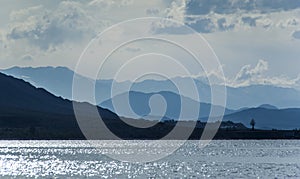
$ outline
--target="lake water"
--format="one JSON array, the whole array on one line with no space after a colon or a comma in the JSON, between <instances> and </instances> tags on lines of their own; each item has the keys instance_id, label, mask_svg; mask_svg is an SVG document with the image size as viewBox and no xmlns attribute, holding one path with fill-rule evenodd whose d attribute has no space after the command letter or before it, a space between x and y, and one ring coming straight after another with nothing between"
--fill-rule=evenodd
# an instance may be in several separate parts
<instances>
[{"instance_id":1,"label":"lake water","mask_svg":"<svg viewBox=\"0 0 300 179\"><path fill-rule=\"evenodd\" d=\"M116 153L124 155L128 153L134 153L136 149L143 148L145 141L136 141L133 148L122 147L122 142L116 146L114 141L101 141L99 146L95 148L85 141L0 141L0 178L27 177L66 178L66 177L83 178L154 178L204 178L208 177L217 178L282 178L287 177L296 178L300 178L300 141L292 140L260 140L262 141L250 140L224 141L214 141L204 148L199 148L198 141L189 141L171 155L157 161L144 163L134 163L117 161L106 156L105 154L109 154ZM170 145L177 141L167 141L164 146L155 146L148 151L143 149L144 154L155 155L155 148L167 150Z\"/></svg>"}]
</instances>

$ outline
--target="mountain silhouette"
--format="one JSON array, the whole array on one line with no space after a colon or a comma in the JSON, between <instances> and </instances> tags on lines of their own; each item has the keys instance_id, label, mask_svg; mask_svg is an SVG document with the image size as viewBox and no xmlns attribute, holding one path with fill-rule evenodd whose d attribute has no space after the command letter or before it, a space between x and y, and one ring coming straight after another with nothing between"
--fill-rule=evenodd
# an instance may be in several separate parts
<instances>
[{"instance_id":1,"label":"mountain silhouette","mask_svg":"<svg viewBox=\"0 0 300 179\"><path fill-rule=\"evenodd\" d=\"M257 108L271 109L276 109L274 110L279 109L277 107L269 104L263 104L261 105Z\"/></svg>"},{"instance_id":2,"label":"mountain silhouette","mask_svg":"<svg viewBox=\"0 0 300 179\"><path fill-rule=\"evenodd\" d=\"M0 70L4 74L10 75L16 78L22 79L28 82L36 87L43 88L55 95L67 99L72 100L72 87L74 72L68 68L64 67L39 67L35 68L29 67L14 67L4 70ZM98 93L97 100L102 101L106 100L110 98L110 92L112 80L98 80L96 83L97 95ZM77 74L76 77L77 80L81 80L84 83L91 83L92 81L91 79Z\"/></svg>"},{"instance_id":3,"label":"mountain silhouette","mask_svg":"<svg viewBox=\"0 0 300 179\"><path fill-rule=\"evenodd\" d=\"M18 67L13 67L11 68L6 70L2 70L2 72L6 74L11 75L17 78L20 78L31 83L34 86L43 88L55 95L65 97L63 98L71 99L72 90L71 92L72 83L74 72L71 70L65 67L40 67L36 68L28 67L24 68Z\"/></svg>"},{"instance_id":4,"label":"mountain silhouette","mask_svg":"<svg viewBox=\"0 0 300 179\"><path fill-rule=\"evenodd\" d=\"M100 106L108 109L117 113L121 116L130 117L134 118L135 117L132 113L128 112L129 108L138 116L142 118L147 115L147 119L158 120L177 120L180 116L181 109L181 105L186 105L185 110L187 110L182 113L186 116L181 116L183 120L197 120L188 115L194 111L192 107L197 106L198 102L186 97L181 98L178 94L170 92L146 93L132 91L130 92L115 96L114 98L106 101L100 104ZM250 128L250 121L253 117L256 122L256 127L260 129L290 129L300 128L300 108L295 108L279 109L274 106L265 104L255 108L245 108L234 111L220 106L214 106L219 110L225 110L223 121L231 121L235 123L241 123ZM161 101L152 102L151 106L149 102L152 95L160 95L166 100L167 104L167 108L165 112L161 115L156 115L151 113L151 108L158 106L159 109L162 106ZM203 121L207 121L211 108L211 104L205 103L200 103L199 118ZM119 107L117 111L115 110L111 100L114 100L115 104L120 104L116 107ZM124 102L128 100L128 103Z\"/></svg>"},{"instance_id":5,"label":"mountain silhouette","mask_svg":"<svg viewBox=\"0 0 300 179\"><path fill-rule=\"evenodd\" d=\"M154 118L151 120L162 118L178 120L179 118L182 120L197 120L197 117L201 118L209 116L212 105L207 103L200 103L187 97L181 96L175 93L171 92L163 91L155 93L145 93L133 91L128 92L130 93L125 93L118 95L111 99L105 101L99 105L104 108L106 108L117 113L120 116L135 118L136 116L140 116L141 118L150 114L149 119ZM151 108L164 108L162 107L166 107L166 108L163 114L156 114L151 111ZM160 95L165 100L166 104L159 100L153 100L149 107L149 103L152 97L156 95ZM225 108L221 106L213 106L218 110L224 110L226 115L236 111ZM115 110L112 99L116 105L118 103L117 110ZM196 109L194 108L198 106L201 108ZM198 114L194 114L198 111Z\"/></svg>"},{"instance_id":6,"label":"mountain silhouette","mask_svg":"<svg viewBox=\"0 0 300 179\"><path fill-rule=\"evenodd\" d=\"M258 106L262 104L268 104L282 108L300 108L300 91L292 88L286 88L269 85L249 85L251 86L239 87L234 88L232 87L227 87L227 101L226 108L233 109L239 109L245 107L249 108ZM35 68L27 67L22 68L20 67L15 67L0 71L6 74L11 75L17 78L21 78L37 87L41 87L55 95L72 100L72 84L74 72L66 67L39 67ZM187 78L176 77L168 80L148 80L131 83L132 82L116 82L115 85L121 89L125 89L131 86L131 91L137 91L145 93L156 93L162 91L168 91L179 94L177 89L173 82L176 82L182 86L186 92L183 96L191 98L188 94L193 94L190 92L190 87ZM96 93L95 92L96 100L96 104L99 104L111 98L111 91L113 80L97 80L95 85ZM211 99L211 86L206 83L206 82L199 79L194 79L202 103L210 103ZM75 75L81 80L88 82L92 80L88 78L80 75ZM213 85L217 90L223 86ZM117 91L115 95L119 95L123 93Z\"/></svg>"},{"instance_id":7,"label":"mountain silhouette","mask_svg":"<svg viewBox=\"0 0 300 179\"><path fill-rule=\"evenodd\" d=\"M280 87L269 85L249 85L251 86L239 87L233 87L227 86L226 89L227 92L226 97L226 108L233 109L239 109L245 107L251 108L252 107L256 107L262 104L268 104L282 108L300 108L300 91L292 88L288 88ZM134 83L132 86L132 91L139 91L145 93L149 93L163 91L168 91L178 93L178 90L174 86L173 81L179 84L185 88L185 91L189 91L190 86L187 82L190 80L187 78L182 78L178 77L173 79L160 81L156 80L147 80L140 82ZM198 79L194 79L201 101L201 102L210 103L211 99L211 87L217 88L216 91L220 91L225 87L218 85L210 85ZM190 96L184 95L188 98Z\"/></svg>"}]
</instances>

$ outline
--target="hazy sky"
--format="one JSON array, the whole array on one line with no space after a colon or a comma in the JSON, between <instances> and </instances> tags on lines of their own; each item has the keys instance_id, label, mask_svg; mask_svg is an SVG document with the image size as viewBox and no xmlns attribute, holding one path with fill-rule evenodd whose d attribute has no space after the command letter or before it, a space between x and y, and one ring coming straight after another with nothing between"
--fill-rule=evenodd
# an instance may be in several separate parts
<instances>
[{"instance_id":1,"label":"hazy sky","mask_svg":"<svg viewBox=\"0 0 300 179\"><path fill-rule=\"evenodd\" d=\"M86 46L94 37L105 29L116 23L135 18L146 17L162 17L176 20L190 26L204 37L214 50L221 63L228 83L233 86L255 84L271 84L299 88L300 82L300 0L226 0L222 1L216 0L181 1L135 0L121 0L117 1L105 0L82 1L34 0L21 1L11 0L2 0L0 8L0 68L7 68L13 66L65 66L74 69L80 55ZM165 46L161 48L148 42L139 42L128 46L120 53L119 57L133 56L152 49L170 51L180 58L188 58L173 48ZM167 26L159 28L156 32L173 36L187 36L191 35L180 31L180 27ZM207 74L218 77L220 69L216 68ZM112 38L123 38L117 32ZM133 28L132 33L136 33L134 29L142 28L137 26ZM200 69L198 75L195 71L195 76L201 76ZM196 46L198 42L191 42ZM103 78L109 78L108 74ZM124 78L130 79L130 75Z\"/></svg>"}]
</instances>

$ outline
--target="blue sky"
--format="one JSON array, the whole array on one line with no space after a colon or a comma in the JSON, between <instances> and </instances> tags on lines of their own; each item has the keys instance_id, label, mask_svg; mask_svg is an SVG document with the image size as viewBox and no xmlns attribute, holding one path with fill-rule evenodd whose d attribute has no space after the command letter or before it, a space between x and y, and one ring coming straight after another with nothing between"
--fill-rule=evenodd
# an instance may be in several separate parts
<instances>
[{"instance_id":1,"label":"blue sky","mask_svg":"<svg viewBox=\"0 0 300 179\"><path fill-rule=\"evenodd\" d=\"M253 84L271 84L279 86L291 87L299 89L300 81L299 71L300 61L300 0L226 0L222 1L212 0L185 1L175 0L159 1L121 0L117 1L105 0L81 1L32 1L3 0L0 9L0 68L7 68L13 66L65 66L74 69L80 55L90 40L105 29L116 23L135 18L146 17L162 17L176 20L189 26L202 35L212 47L220 61L228 84L232 86L243 86ZM157 49L148 42L132 43L120 53L119 57L132 56L152 48ZM180 31L180 27L167 26L157 29L159 33L163 33L172 36L187 36L191 35ZM176 56L184 58L184 55L180 54L174 49L164 46L164 50L173 52ZM220 70L217 68L207 73L216 77L220 76ZM117 32L112 38L123 38ZM201 70L193 76L201 78ZM123 80L131 78L125 75ZM197 42L192 42L197 47ZM141 27L133 27L137 29ZM108 76L102 78L109 78Z\"/></svg>"}]
</instances>

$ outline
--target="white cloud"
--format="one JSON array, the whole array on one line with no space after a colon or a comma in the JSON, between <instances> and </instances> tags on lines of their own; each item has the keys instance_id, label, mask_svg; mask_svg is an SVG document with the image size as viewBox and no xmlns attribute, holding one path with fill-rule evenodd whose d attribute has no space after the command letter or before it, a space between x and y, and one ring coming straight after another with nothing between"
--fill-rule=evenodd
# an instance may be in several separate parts
<instances>
[{"instance_id":1,"label":"white cloud","mask_svg":"<svg viewBox=\"0 0 300 179\"><path fill-rule=\"evenodd\" d=\"M174 1L172 2L170 7L165 10L166 17L180 22L183 23L184 23L185 17L185 12L186 4L184 0L180 1L182 2L178 2Z\"/></svg>"},{"instance_id":2,"label":"white cloud","mask_svg":"<svg viewBox=\"0 0 300 179\"><path fill-rule=\"evenodd\" d=\"M146 14L150 16L157 16L160 12L161 11L157 8L147 8L146 10Z\"/></svg>"},{"instance_id":3,"label":"white cloud","mask_svg":"<svg viewBox=\"0 0 300 179\"><path fill-rule=\"evenodd\" d=\"M26 54L20 58L22 59L20 60L26 61L30 61L34 60L34 57L30 54Z\"/></svg>"},{"instance_id":4,"label":"white cloud","mask_svg":"<svg viewBox=\"0 0 300 179\"><path fill-rule=\"evenodd\" d=\"M259 60L259 61L256 66L257 67L252 68L254 69L249 70L249 73L252 75L260 75L264 72L268 70L268 62L264 60Z\"/></svg>"},{"instance_id":5,"label":"white cloud","mask_svg":"<svg viewBox=\"0 0 300 179\"><path fill-rule=\"evenodd\" d=\"M300 9L295 9L297 10L288 11L267 13L251 12L244 13L226 14L211 13L202 15L185 15L185 23L193 28L199 32L206 33L221 31L235 30L236 31L241 30L245 30L257 28L267 29L265 30L275 29L279 28L289 30L287 31L294 30L300 27L300 23L299 19L300 15Z\"/></svg>"},{"instance_id":6,"label":"white cloud","mask_svg":"<svg viewBox=\"0 0 300 179\"><path fill-rule=\"evenodd\" d=\"M236 76L235 79L236 82L240 81L251 80L251 79L259 77L264 72L268 70L268 62L264 60L259 60L259 61L255 67L253 68L252 69L250 65L247 65L243 66Z\"/></svg>"},{"instance_id":7,"label":"white cloud","mask_svg":"<svg viewBox=\"0 0 300 179\"><path fill-rule=\"evenodd\" d=\"M96 6L102 8L107 8L116 7L125 6L129 5L133 3L133 0L94 0L88 3L89 6Z\"/></svg>"},{"instance_id":8,"label":"white cloud","mask_svg":"<svg viewBox=\"0 0 300 179\"><path fill-rule=\"evenodd\" d=\"M294 31L292 35L294 37L292 38L299 39L300 39L300 30L298 31Z\"/></svg>"},{"instance_id":9,"label":"white cloud","mask_svg":"<svg viewBox=\"0 0 300 179\"><path fill-rule=\"evenodd\" d=\"M190 5L191 5L189 1L179 2L174 1L169 8L165 9L165 16L172 19L182 22L189 26L193 28L197 31L203 33L209 33L221 31L236 30L244 30L256 28L260 28L268 30L272 28L295 29L300 27L299 20L300 9L296 8L288 11L284 11L278 10L270 11L266 12L253 9L248 11L244 11L238 9L231 13L225 13L215 12L214 9L210 9L210 11L205 13L201 13L204 8L213 4L215 2L200 5L196 3L194 6L196 12L189 12ZM166 33L172 33L170 26L166 26ZM240 0L238 3L233 2L229 1L234 4L238 7L237 4L243 4L242 6L246 6ZM173 27L174 34L178 34L178 29ZM162 26L159 31L163 32ZM224 8L225 11L229 9Z\"/></svg>"},{"instance_id":10,"label":"white cloud","mask_svg":"<svg viewBox=\"0 0 300 179\"><path fill-rule=\"evenodd\" d=\"M86 36L90 36L94 35L92 20L85 12L82 8L80 3L73 2L61 2L57 9L53 11L48 11L45 7L40 13L36 13L34 16L31 14L32 8L25 10L24 9L18 12L12 12L14 19L19 20L18 16L22 14L23 17L28 17L23 21L18 21L12 24L8 33L9 39L16 40L26 40L31 45L36 46L43 50L55 49L59 45L69 41L74 42L80 40ZM41 7L37 7L33 10L41 9Z\"/></svg>"},{"instance_id":11,"label":"white cloud","mask_svg":"<svg viewBox=\"0 0 300 179\"><path fill-rule=\"evenodd\" d=\"M26 20L27 17L28 19L28 16L33 16L41 13L44 9L42 5L37 5L39 6L35 6L27 8L21 9L16 11L12 11L9 16L11 21L19 21Z\"/></svg>"},{"instance_id":12,"label":"white cloud","mask_svg":"<svg viewBox=\"0 0 300 179\"><path fill-rule=\"evenodd\" d=\"M80 54L91 39L108 27L124 20L149 16L165 17L164 11L171 3L167 1L156 0L148 1L118 0L94 0L92 1L60 1L48 3L33 3L36 5L23 5L21 9L16 8L10 11L6 18L7 20L2 26L0 30L0 60L1 68L6 68L12 66L67 66L73 69ZM25 54L31 54L36 60L25 62L21 57ZM148 14L150 9L152 9L153 14ZM132 27L134 34L134 30L141 27ZM119 38L119 36L114 36L113 38Z\"/></svg>"},{"instance_id":13,"label":"white cloud","mask_svg":"<svg viewBox=\"0 0 300 179\"><path fill-rule=\"evenodd\" d=\"M225 76L224 75L223 69L225 65L223 64L219 66L216 68L210 71L205 71L201 72L197 75L193 76L195 79L199 79L200 81L205 82L208 84L215 85L224 85L224 81L226 83L227 80ZM210 80L212 81L209 81Z\"/></svg>"},{"instance_id":14,"label":"white cloud","mask_svg":"<svg viewBox=\"0 0 300 179\"><path fill-rule=\"evenodd\" d=\"M300 74L295 78L290 78L286 76L276 76L270 77L265 75L265 73L269 70L268 66L269 66L267 61L263 60L259 60L256 66L255 67L251 67L251 65L247 65L243 66L234 79L227 79L227 84L230 86L236 87L254 85L271 85L283 87L299 88L300 86Z\"/></svg>"},{"instance_id":15,"label":"white cloud","mask_svg":"<svg viewBox=\"0 0 300 179\"><path fill-rule=\"evenodd\" d=\"M274 1L266 0L225 0L221 1L207 0L189 0L187 4L187 13L190 14L195 14L200 15L207 14L211 12L221 14L233 14L239 12L247 13L248 12L254 12L265 13L276 12L287 11L295 9L300 8L300 3L299 1L291 0L278 0Z\"/></svg>"},{"instance_id":16,"label":"white cloud","mask_svg":"<svg viewBox=\"0 0 300 179\"><path fill-rule=\"evenodd\" d=\"M13 41L25 41L30 45L40 48L41 50L48 51L55 50L62 45L66 45L68 43L79 43L83 40L89 41L97 34L106 28L120 21L154 15L164 17L168 15L178 19L181 16L182 21L183 19L184 13L178 14L184 7L184 5L178 7L175 5L165 4L164 2L157 0L147 2L128 0L95 0L88 2L61 1L54 10L50 10L41 5L27 8L11 12L9 28L6 33L8 38ZM171 6L168 10L166 10L167 6ZM164 9L168 12L167 15Z\"/></svg>"}]
</instances>

